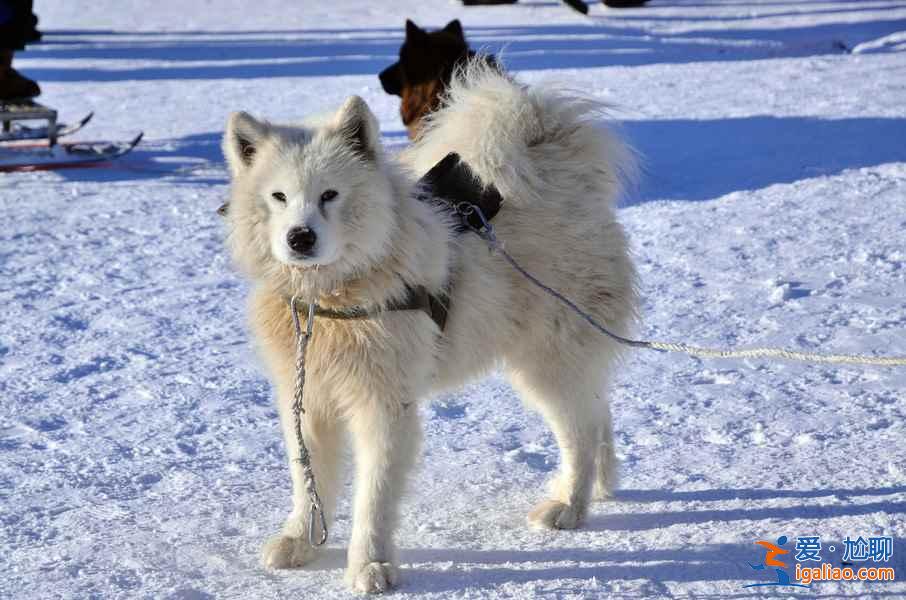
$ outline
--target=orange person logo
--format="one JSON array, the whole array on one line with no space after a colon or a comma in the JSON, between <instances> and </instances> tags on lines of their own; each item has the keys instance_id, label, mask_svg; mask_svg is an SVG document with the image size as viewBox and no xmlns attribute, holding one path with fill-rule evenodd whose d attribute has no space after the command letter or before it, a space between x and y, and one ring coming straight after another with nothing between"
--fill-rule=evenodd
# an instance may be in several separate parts
<instances>
[{"instance_id":1,"label":"orange person logo","mask_svg":"<svg viewBox=\"0 0 906 600\"><path fill-rule=\"evenodd\" d=\"M788 554L789 551L767 541L761 540L755 541L755 543L766 548L767 550L764 562L764 566L769 566L785 568L787 564L774 558L779 555ZM785 543L786 537L779 538L778 542Z\"/></svg>"},{"instance_id":2,"label":"orange person logo","mask_svg":"<svg viewBox=\"0 0 906 600\"><path fill-rule=\"evenodd\" d=\"M791 552L782 547L787 543L788 539L786 536L782 536L777 539L776 544L763 540L756 541L755 544L765 548L765 557L762 563L756 564L748 563L753 570L760 571L764 571L773 566L777 579L776 581L755 583L741 586L745 588L753 587L770 586L809 587L811 586L791 582L789 574L785 570L787 564L776 558Z\"/></svg>"}]
</instances>

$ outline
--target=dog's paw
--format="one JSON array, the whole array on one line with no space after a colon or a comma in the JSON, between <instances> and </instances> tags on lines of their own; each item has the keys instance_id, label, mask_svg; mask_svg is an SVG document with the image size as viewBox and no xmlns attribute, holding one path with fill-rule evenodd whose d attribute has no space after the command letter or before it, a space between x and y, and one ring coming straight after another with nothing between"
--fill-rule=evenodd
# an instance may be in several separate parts
<instances>
[{"instance_id":1,"label":"dog's paw","mask_svg":"<svg viewBox=\"0 0 906 600\"><path fill-rule=\"evenodd\" d=\"M529 512L528 521L532 527L542 529L574 529L578 527L584 515L584 511L572 506L556 500L547 500L540 503Z\"/></svg>"},{"instance_id":2,"label":"dog's paw","mask_svg":"<svg viewBox=\"0 0 906 600\"><path fill-rule=\"evenodd\" d=\"M304 537L294 537L283 535L278 535L268 540L263 546L261 557L262 563L266 568L281 569L299 568L312 561L316 552Z\"/></svg>"},{"instance_id":3,"label":"dog's paw","mask_svg":"<svg viewBox=\"0 0 906 600\"><path fill-rule=\"evenodd\" d=\"M398 582L398 569L388 562L371 562L358 565L350 566L347 571L346 580L353 592L372 594L384 593L395 587Z\"/></svg>"}]
</instances>

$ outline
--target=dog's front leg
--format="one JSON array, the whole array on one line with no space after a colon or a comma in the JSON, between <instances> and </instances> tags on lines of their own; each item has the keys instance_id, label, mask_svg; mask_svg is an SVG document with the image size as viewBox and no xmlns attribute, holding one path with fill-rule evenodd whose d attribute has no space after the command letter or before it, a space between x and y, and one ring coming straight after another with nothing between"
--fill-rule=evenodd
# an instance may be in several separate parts
<instances>
[{"instance_id":1,"label":"dog's front leg","mask_svg":"<svg viewBox=\"0 0 906 600\"><path fill-rule=\"evenodd\" d=\"M290 390L279 397L279 409L291 475L293 495L293 509L286 521L281 534L272 538L265 543L262 553L262 561L267 568L294 568L303 566L314 559L316 552L309 542L309 521L311 505L301 465L298 461L299 455L292 404L293 400ZM337 421L321 415L317 411L309 410L303 417L303 427L304 441L310 452L317 488L329 528L331 523L335 507L342 451L342 429ZM320 535L320 529L316 524L315 535Z\"/></svg>"},{"instance_id":2,"label":"dog's front leg","mask_svg":"<svg viewBox=\"0 0 906 600\"><path fill-rule=\"evenodd\" d=\"M416 406L395 401L389 402L373 399L361 404L351 416L349 424L351 436L353 440L356 465L353 528L348 555L347 581L354 591L368 593L380 593L392 588L397 582L397 560L394 537L405 480L415 461L421 436Z\"/></svg>"}]
</instances>

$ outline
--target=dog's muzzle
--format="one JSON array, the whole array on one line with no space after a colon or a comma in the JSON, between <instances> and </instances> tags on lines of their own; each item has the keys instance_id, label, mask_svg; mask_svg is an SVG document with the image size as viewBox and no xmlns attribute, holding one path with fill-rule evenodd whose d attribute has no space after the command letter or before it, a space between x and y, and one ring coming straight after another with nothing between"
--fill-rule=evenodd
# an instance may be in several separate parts
<instances>
[{"instance_id":1,"label":"dog's muzzle","mask_svg":"<svg viewBox=\"0 0 906 600\"><path fill-rule=\"evenodd\" d=\"M310 254L317 241L317 236L314 230L307 227L294 227L288 231L286 240L289 248L294 252L303 256Z\"/></svg>"}]
</instances>

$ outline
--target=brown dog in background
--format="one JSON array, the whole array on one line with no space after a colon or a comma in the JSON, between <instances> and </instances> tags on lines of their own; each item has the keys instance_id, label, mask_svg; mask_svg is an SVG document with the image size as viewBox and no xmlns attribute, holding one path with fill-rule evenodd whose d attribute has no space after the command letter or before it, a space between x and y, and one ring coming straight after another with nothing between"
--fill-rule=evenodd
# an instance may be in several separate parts
<instances>
[{"instance_id":1,"label":"brown dog in background","mask_svg":"<svg viewBox=\"0 0 906 600\"><path fill-rule=\"evenodd\" d=\"M406 20L406 38L399 52L399 61L383 70L378 76L386 93L401 96L400 115L411 139L416 138L423 117L436 110L455 70L477 54L468 47L460 20L453 20L440 30L429 32L420 28L410 20ZM486 56L489 63L497 66L492 57Z\"/></svg>"}]
</instances>

